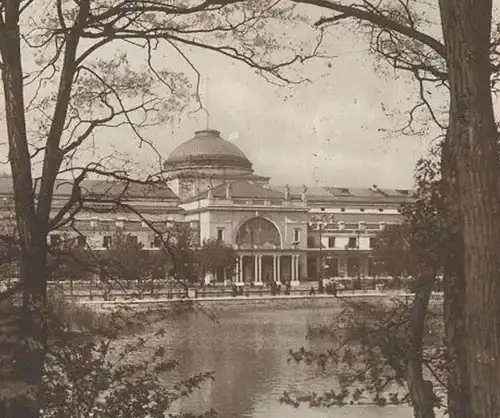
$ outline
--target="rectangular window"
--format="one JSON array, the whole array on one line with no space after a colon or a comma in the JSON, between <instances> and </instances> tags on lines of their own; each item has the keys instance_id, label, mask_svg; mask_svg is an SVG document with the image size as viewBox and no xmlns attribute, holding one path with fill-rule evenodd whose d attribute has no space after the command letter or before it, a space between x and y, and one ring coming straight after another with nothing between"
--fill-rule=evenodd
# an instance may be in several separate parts
<instances>
[{"instance_id":1,"label":"rectangular window","mask_svg":"<svg viewBox=\"0 0 500 418\"><path fill-rule=\"evenodd\" d=\"M61 236L58 234L51 234L50 237L50 244L51 246L55 246L61 243Z\"/></svg>"},{"instance_id":2,"label":"rectangular window","mask_svg":"<svg viewBox=\"0 0 500 418\"><path fill-rule=\"evenodd\" d=\"M348 247L351 248L356 248L357 246L357 238L355 237L351 237L349 238Z\"/></svg>"},{"instance_id":3,"label":"rectangular window","mask_svg":"<svg viewBox=\"0 0 500 418\"><path fill-rule=\"evenodd\" d=\"M153 238L152 247L155 248L160 248L162 245L162 238L158 235L157 235Z\"/></svg>"},{"instance_id":4,"label":"rectangular window","mask_svg":"<svg viewBox=\"0 0 500 418\"><path fill-rule=\"evenodd\" d=\"M217 240L219 241L223 241L224 239L224 228L218 228L217 231Z\"/></svg>"},{"instance_id":5,"label":"rectangular window","mask_svg":"<svg viewBox=\"0 0 500 418\"><path fill-rule=\"evenodd\" d=\"M374 237L370 237L370 248L375 248L377 241L376 243L376 238Z\"/></svg>"},{"instance_id":6,"label":"rectangular window","mask_svg":"<svg viewBox=\"0 0 500 418\"><path fill-rule=\"evenodd\" d=\"M330 248L334 248L335 246L335 237L328 237L328 247Z\"/></svg>"},{"instance_id":7,"label":"rectangular window","mask_svg":"<svg viewBox=\"0 0 500 418\"><path fill-rule=\"evenodd\" d=\"M297 228L295 229L294 230L294 242L300 242L300 231L302 231L298 228Z\"/></svg>"},{"instance_id":8,"label":"rectangular window","mask_svg":"<svg viewBox=\"0 0 500 418\"><path fill-rule=\"evenodd\" d=\"M85 247L87 242L86 240L86 236L82 235L78 235L76 240L78 248L79 247Z\"/></svg>"},{"instance_id":9,"label":"rectangular window","mask_svg":"<svg viewBox=\"0 0 500 418\"><path fill-rule=\"evenodd\" d=\"M104 236L103 239L103 247L105 248L109 248L111 246L112 242L112 236Z\"/></svg>"},{"instance_id":10,"label":"rectangular window","mask_svg":"<svg viewBox=\"0 0 500 418\"><path fill-rule=\"evenodd\" d=\"M314 248L315 246L315 241L314 237L308 237L307 240L307 247L310 248Z\"/></svg>"},{"instance_id":11,"label":"rectangular window","mask_svg":"<svg viewBox=\"0 0 500 418\"><path fill-rule=\"evenodd\" d=\"M138 236L134 235L129 235L128 238L129 242L134 244L138 244Z\"/></svg>"}]
</instances>

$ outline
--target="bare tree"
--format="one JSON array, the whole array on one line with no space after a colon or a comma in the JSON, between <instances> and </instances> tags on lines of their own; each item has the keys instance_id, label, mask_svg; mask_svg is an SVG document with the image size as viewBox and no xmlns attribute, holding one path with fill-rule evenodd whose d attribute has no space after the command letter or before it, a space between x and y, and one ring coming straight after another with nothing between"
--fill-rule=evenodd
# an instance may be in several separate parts
<instances>
[{"instance_id":1,"label":"bare tree","mask_svg":"<svg viewBox=\"0 0 500 418\"><path fill-rule=\"evenodd\" d=\"M450 223L448 242L448 262L445 267L445 315L447 344L455 366L449 371L449 412L452 417L493 417L499 412L499 395L496 389L500 373L498 350L500 346L498 300L500 296L500 285L496 277L499 260L494 255L498 250L500 231L498 216L498 141L491 96L498 77L498 30L492 30L492 1L480 3L468 0L454 2L443 0L439 2L439 11L431 4L410 0L362 1L297 0L293 3L306 4L324 11L327 15L316 22L319 27L340 25L348 22L369 34L371 49L397 69L411 72L418 83L421 102L410 112L410 123L417 108L425 107L438 126L447 131L443 144L442 165L443 186L447 196L444 210ZM443 86L449 92L449 108L439 114L429 101L428 84Z\"/></svg>"},{"instance_id":2,"label":"bare tree","mask_svg":"<svg viewBox=\"0 0 500 418\"><path fill-rule=\"evenodd\" d=\"M0 55L8 139L9 160L11 169L20 255L20 287L23 303L3 315L0 378L0 415L6 417L38 417L41 398L41 383L47 333L42 311L46 298L48 233L73 217L82 207L82 181L91 174L112 177L116 180L129 181L129 171L124 167L110 169L110 157L79 167L78 156L91 146L101 128L128 126L138 139L138 145L154 146L141 133L142 128L167 120L186 106L192 96L196 97L200 74L190 60L190 50L199 48L241 61L275 82L289 82L288 68L302 64L318 52L317 45L303 53L280 51L279 61L274 54L278 45L268 34L265 23L285 18L293 13L290 8L278 6L272 1L251 1L240 4L234 1L184 1L171 3L158 0L44 1L29 0L0 2ZM62 208L55 210L52 203L59 176L72 176L72 193ZM180 61L195 74L195 88L184 72L168 66ZM141 57L132 62L129 54L132 50ZM148 178L146 182L160 182L159 178Z\"/></svg>"},{"instance_id":3,"label":"bare tree","mask_svg":"<svg viewBox=\"0 0 500 418\"><path fill-rule=\"evenodd\" d=\"M429 309L430 297L444 261L442 244L446 235L446 221L439 209L442 199L438 166L430 160L422 159L417 166L416 177L418 185L417 198L400 209L402 216L402 224L381 233L376 255L390 259L399 259L394 272L404 268L413 278L414 299L379 302L342 302L345 306L343 312L325 329L312 329L311 338L324 332L332 337L332 346L324 352L318 353L301 350L292 353L292 359L319 364L323 369L330 365L339 378L340 390L328 390L323 394L302 397L302 401L306 401L313 405L343 405L360 401L371 401L380 405L408 403L412 405L415 418L435 418L434 408L444 405L443 392L448 389L443 377L447 371L448 365L442 345L443 323L439 308ZM298 400L286 393L283 400L293 404Z\"/></svg>"}]
</instances>

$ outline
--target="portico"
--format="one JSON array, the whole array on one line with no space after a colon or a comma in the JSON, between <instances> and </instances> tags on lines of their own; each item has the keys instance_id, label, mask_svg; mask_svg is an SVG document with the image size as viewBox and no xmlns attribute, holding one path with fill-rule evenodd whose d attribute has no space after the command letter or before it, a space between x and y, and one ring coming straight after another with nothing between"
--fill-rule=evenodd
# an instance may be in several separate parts
<instances>
[{"instance_id":1,"label":"portico","mask_svg":"<svg viewBox=\"0 0 500 418\"><path fill-rule=\"evenodd\" d=\"M236 266L236 284L240 284L250 283L256 286L260 286L269 285L271 281L281 284L289 282L293 285L298 284L300 277L300 254L296 252L255 252L245 251L238 254Z\"/></svg>"}]
</instances>

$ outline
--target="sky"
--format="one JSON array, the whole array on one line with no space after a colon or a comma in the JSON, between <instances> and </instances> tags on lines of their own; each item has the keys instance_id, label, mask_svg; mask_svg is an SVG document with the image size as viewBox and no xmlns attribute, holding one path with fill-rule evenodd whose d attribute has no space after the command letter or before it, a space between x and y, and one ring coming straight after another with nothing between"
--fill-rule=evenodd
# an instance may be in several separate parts
<instances>
[{"instance_id":1,"label":"sky","mask_svg":"<svg viewBox=\"0 0 500 418\"><path fill-rule=\"evenodd\" d=\"M189 57L204 78L201 92L203 103L210 115L208 126L221 132L223 138L230 140L241 149L252 163L256 174L270 177L273 184L322 185L345 187L368 187L374 184L383 188L410 188L413 184L413 172L417 159L424 155L435 135L431 133L427 136L409 136L394 132L405 124L408 110L415 102L416 87L409 78L395 77L391 70L376 71L377 65L366 50L366 41L350 32L331 30L325 40L326 51L333 57L311 61L300 69L300 77L311 79L309 83L285 87L278 87L268 82L245 65L212 52L189 50ZM192 115L186 111L172 122L148 129L145 135L165 159L181 143L193 137L194 131L207 128L207 116L202 112ZM108 130L99 132L100 148L85 157L90 159L109 154L110 148L134 160L142 174L158 172L158 157L147 146L139 150L131 132L120 129ZM313 34L295 26L288 31L288 37L306 39ZM165 54L166 62L178 67L169 54ZM184 67L193 81L195 74Z\"/></svg>"},{"instance_id":2,"label":"sky","mask_svg":"<svg viewBox=\"0 0 500 418\"><path fill-rule=\"evenodd\" d=\"M393 132L406 123L406 112L414 103L415 86L407 80L378 74L374 69L374 60L355 39L330 40L339 52L337 57L305 65L304 72L312 81L303 85L281 88L267 82L240 63L235 63L211 53L199 53L194 60L205 78L201 93L210 115L208 127L221 131L222 137L230 140L242 150L253 164L256 173L271 177L274 184L332 185L350 187L368 187L374 184L390 188L410 188L413 184L413 172L417 159L424 155L433 137L408 136ZM201 112L193 116L184 115L177 124L149 130L148 135L154 142L166 158L176 146L192 137L194 131L207 127L207 116Z\"/></svg>"}]
</instances>

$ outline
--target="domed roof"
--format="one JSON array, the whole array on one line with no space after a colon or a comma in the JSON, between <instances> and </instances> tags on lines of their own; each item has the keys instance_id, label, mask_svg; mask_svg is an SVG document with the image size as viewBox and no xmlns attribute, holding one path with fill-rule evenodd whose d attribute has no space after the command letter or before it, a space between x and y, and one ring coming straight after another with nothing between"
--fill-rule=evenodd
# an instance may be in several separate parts
<instances>
[{"instance_id":1,"label":"domed roof","mask_svg":"<svg viewBox=\"0 0 500 418\"><path fill-rule=\"evenodd\" d=\"M165 163L165 169L172 170L195 168L200 167L235 168L239 169L252 170L252 165L245 155L237 146L230 142L221 138L219 131L211 129L196 131L195 136L191 139L178 146L169 156Z\"/></svg>"}]
</instances>

